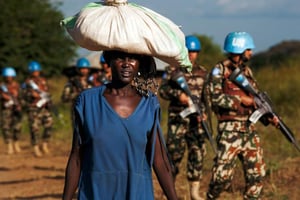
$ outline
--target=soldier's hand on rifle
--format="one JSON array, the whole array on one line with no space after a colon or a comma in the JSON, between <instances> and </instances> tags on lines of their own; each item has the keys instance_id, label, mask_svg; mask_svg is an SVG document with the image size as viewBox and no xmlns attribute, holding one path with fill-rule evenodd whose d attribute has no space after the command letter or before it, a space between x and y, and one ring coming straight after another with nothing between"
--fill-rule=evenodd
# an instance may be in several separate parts
<instances>
[{"instance_id":1,"label":"soldier's hand on rifle","mask_svg":"<svg viewBox=\"0 0 300 200\"><path fill-rule=\"evenodd\" d=\"M7 101L11 99L11 96L8 94L4 92L1 92L1 95L3 99Z\"/></svg>"},{"instance_id":2,"label":"soldier's hand on rifle","mask_svg":"<svg viewBox=\"0 0 300 200\"><path fill-rule=\"evenodd\" d=\"M273 116L273 118L268 118L269 122L277 128L279 128L279 118L277 116Z\"/></svg>"},{"instance_id":3,"label":"soldier's hand on rifle","mask_svg":"<svg viewBox=\"0 0 300 200\"><path fill-rule=\"evenodd\" d=\"M34 98L41 98L40 95L40 93L34 90L33 89L31 93Z\"/></svg>"},{"instance_id":4,"label":"soldier's hand on rifle","mask_svg":"<svg viewBox=\"0 0 300 200\"><path fill-rule=\"evenodd\" d=\"M254 106L255 108L255 102L253 97L251 96L244 95L240 97L241 99L241 103L246 106Z\"/></svg>"},{"instance_id":5,"label":"soldier's hand on rifle","mask_svg":"<svg viewBox=\"0 0 300 200\"><path fill-rule=\"evenodd\" d=\"M204 112L201 117L200 115L199 117L199 114L197 117L197 121L200 123L202 120L206 121L207 120L207 116Z\"/></svg>"},{"instance_id":6,"label":"soldier's hand on rifle","mask_svg":"<svg viewBox=\"0 0 300 200\"><path fill-rule=\"evenodd\" d=\"M189 96L183 92L179 95L179 101L184 105L189 105L191 100Z\"/></svg>"}]
</instances>

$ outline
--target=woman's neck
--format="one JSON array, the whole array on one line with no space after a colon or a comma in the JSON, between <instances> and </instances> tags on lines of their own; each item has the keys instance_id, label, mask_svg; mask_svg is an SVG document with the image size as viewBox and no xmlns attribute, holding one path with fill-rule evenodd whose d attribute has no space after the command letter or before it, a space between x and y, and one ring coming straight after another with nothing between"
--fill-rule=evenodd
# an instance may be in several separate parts
<instances>
[{"instance_id":1,"label":"woman's neck","mask_svg":"<svg viewBox=\"0 0 300 200\"><path fill-rule=\"evenodd\" d=\"M108 84L107 87L108 91L106 91L112 95L117 96L133 96L137 95L137 93L136 89L132 86L130 84L121 86L119 85Z\"/></svg>"}]
</instances>

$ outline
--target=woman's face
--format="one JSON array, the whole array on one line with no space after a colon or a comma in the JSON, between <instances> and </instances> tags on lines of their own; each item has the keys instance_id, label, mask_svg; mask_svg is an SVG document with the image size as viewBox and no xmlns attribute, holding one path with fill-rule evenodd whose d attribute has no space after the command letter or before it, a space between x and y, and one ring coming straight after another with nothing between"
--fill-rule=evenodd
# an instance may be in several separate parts
<instances>
[{"instance_id":1,"label":"woman's face","mask_svg":"<svg viewBox=\"0 0 300 200\"><path fill-rule=\"evenodd\" d=\"M123 52L119 52L115 54L112 57L111 63L112 73L113 80L117 80L124 83L130 83L137 74L139 70L140 61L139 60L139 56L135 54L131 54Z\"/></svg>"}]
</instances>

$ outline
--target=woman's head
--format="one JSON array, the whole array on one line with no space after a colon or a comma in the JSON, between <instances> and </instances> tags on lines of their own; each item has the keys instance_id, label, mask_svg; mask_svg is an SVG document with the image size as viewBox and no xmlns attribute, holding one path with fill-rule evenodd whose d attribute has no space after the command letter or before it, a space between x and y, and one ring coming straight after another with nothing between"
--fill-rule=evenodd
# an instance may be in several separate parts
<instances>
[{"instance_id":1,"label":"woman's head","mask_svg":"<svg viewBox=\"0 0 300 200\"><path fill-rule=\"evenodd\" d=\"M134 86L135 86L138 91L143 95L148 95L148 91L151 90L153 91L153 87L156 87L157 84L155 83L154 76L156 72L156 65L153 57L144 55L128 53L120 51L105 51L103 54L106 61L111 68L112 72L112 81L120 81L123 83L129 83Z\"/></svg>"},{"instance_id":2,"label":"woman's head","mask_svg":"<svg viewBox=\"0 0 300 200\"><path fill-rule=\"evenodd\" d=\"M103 53L104 57L104 58L109 65L111 65L111 61L113 61L117 58L121 59L125 57L133 58L139 61L139 72L143 74L146 74L154 76L154 75L156 72L156 65L154 60L153 57L144 55L138 54L127 53L122 51L106 51Z\"/></svg>"}]
</instances>

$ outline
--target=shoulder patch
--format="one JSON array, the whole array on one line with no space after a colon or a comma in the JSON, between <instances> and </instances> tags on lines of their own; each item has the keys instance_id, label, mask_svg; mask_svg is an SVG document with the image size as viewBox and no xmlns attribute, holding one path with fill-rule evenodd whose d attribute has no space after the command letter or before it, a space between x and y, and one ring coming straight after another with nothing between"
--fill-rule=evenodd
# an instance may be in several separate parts
<instances>
[{"instance_id":1,"label":"shoulder patch","mask_svg":"<svg viewBox=\"0 0 300 200\"><path fill-rule=\"evenodd\" d=\"M212 72L212 76L217 77L221 75L221 70L219 68L215 67L216 68L213 68Z\"/></svg>"}]
</instances>

